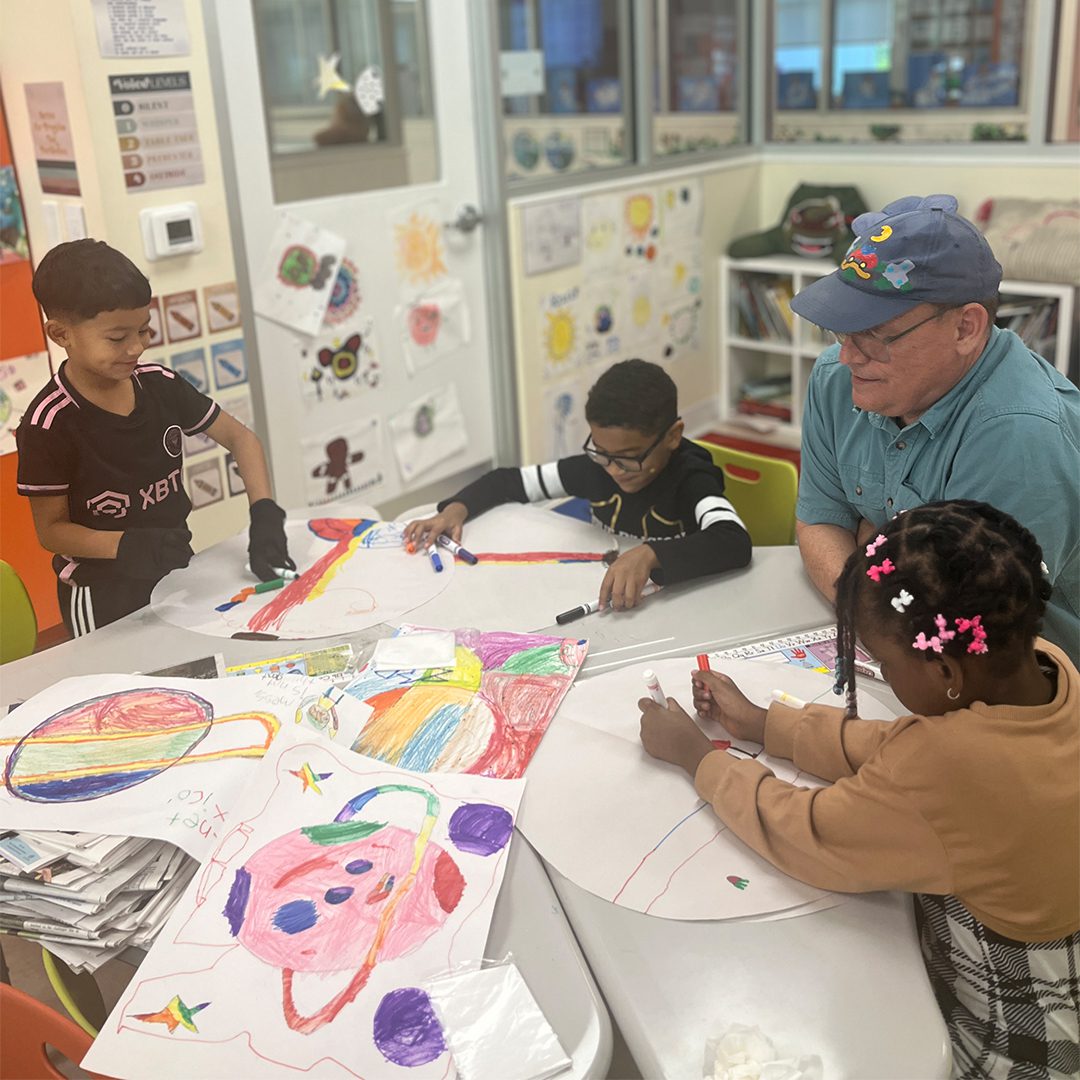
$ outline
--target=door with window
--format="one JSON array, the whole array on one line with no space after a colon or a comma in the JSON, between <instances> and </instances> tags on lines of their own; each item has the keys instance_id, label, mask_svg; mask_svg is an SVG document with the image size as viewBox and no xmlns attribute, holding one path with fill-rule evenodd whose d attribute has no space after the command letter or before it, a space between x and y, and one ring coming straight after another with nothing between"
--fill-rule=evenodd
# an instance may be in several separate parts
<instances>
[{"instance_id":1,"label":"door with window","mask_svg":"<svg viewBox=\"0 0 1080 1080\"><path fill-rule=\"evenodd\" d=\"M491 461L494 453L493 394L501 373L493 371L488 294L490 230L498 225L481 200L484 117L473 115L488 57L472 55L477 34L466 0L207 0L208 34L217 53L222 138L241 291L251 313L245 327L252 377L279 502L293 507L322 505L349 496L380 504Z\"/></svg>"}]
</instances>

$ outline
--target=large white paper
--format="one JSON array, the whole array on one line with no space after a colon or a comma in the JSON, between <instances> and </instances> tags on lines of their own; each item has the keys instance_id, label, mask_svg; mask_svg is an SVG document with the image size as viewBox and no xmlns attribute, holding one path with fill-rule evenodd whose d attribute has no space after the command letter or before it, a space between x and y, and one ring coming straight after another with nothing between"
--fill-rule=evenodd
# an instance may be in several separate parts
<instances>
[{"instance_id":1,"label":"large white paper","mask_svg":"<svg viewBox=\"0 0 1080 1080\"><path fill-rule=\"evenodd\" d=\"M598 526L552 512L517 504L497 507L464 525L462 544L480 560L476 566L458 562L456 574L444 592L413 612L410 620L432 626L466 626L485 631L503 630L526 633L553 626L557 614L597 599L606 568L603 559L604 553L617 547L617 540ZM570 623L566 630L587 636L587 623ZM426 507L402 516L404 522L425 514Z\"/></svg>"},{"instance_id":2,"label":"large white paper","mask_svg":"<svg viewBox=\"0 0 1080 1080\"><path fill-rule=\"evenodd\" d=\"M635 702L647 695L641 669L651 666L666 693L692 712L690 673L698 667L693 657L630 666L582 681L572 687L530 766L530 784L518 825L543 858L576 884L613 903L658 916L683 919L720 919L781 912L800 913L809 902L819 905L831 895L784 875L738 840L699 797L685 771L650 758L640 746L640 714ZM782 689L808 701L834 702L831 679L818 673L745 661L726 661L713 667L729 675L751 700L766 706L771 689ZM700 722L710 739L731 741L735 756L754 756L781 778L805 787L822 786L823 780L798 772L791 762L771 758L758 745L735 740L718 724ZM868 697L860 701L866 719L893 719L894 714Z\"/></svg>"},{"instance_id":3,"label":"large white paper","mask_svg":"<svg viewBox=\"0 0 1080 1080\"><path fill-rule=\"evenodd\" d=\"M0 760L4 760L0 816L5 828L80 830L157 838L173 843L202 860L232 825L231 811L236 796L281 727L318 728L307 712L323 691L310 679L165 679L148 676L98 675L65 679L28 700L0 722ZM346 737L351 737L361 721L356 702L348 697L339 706L348 719Z\"/></svg>"},{"instance_id":4,"label":"large white paper","mask_svg":"<svg viewBox=\"0 0 1080 1080\"><path fill-rule=\"evenodd\" d=\"M289 549L301 575L277 591L250 595L237 603L231 602L252 579L244 580L247 538L240 534L195 556L188 568L169 574L155 589L151 601L156 615L176 626L215 636L256 635L286 639L303 639L350 633L387 621L395 622L414 607L427 602L448 586L457 569L449 559L442 573L435 573L429 560L408 554L403 547L402 526L368 519L323 517L285 523Z\"/></svg>"},{"instance_id":5,"label":"large white paper","mask_svg":"<svg viewBox=\"0 0 1080 1080\"><path fill-rule=\"evenodd\" d=\"M432 469L443 465L446 459L465 450L468 444L468 436L455 385L451 383L435 390L424 397L416 400L389 420L390 437L403 479L408 483Z\"/></svg>"},{"instance_id":6,"label":"large white paper","mask_svg":"<svg viewBox=\"0 0 1080 1080\"><path fill-rule=\"evenodd\" d=\"M371 761L318 739L294 740L290 734L269 753L236 811L237 823L207 861L114 1010L83 1064L90 1070L123 1077L327 1076L445 1078L453 1072L445 1041L423 985L429 978L481 957L505 864L523 782L445 775L424 777Z\"/></svg>"},{"instance_id":7,"label":"large white paper","mask_svg":"<svg viewBox=\"0 0 1080 1080\"><path fill-rule=\"evenodd\" d=\"M253 294L254 308L259 315L311 336L318 334L333 293L346 242L340 235L287 213L282 213L278 226L266 252Z\"/></svg>"}]
</instances>

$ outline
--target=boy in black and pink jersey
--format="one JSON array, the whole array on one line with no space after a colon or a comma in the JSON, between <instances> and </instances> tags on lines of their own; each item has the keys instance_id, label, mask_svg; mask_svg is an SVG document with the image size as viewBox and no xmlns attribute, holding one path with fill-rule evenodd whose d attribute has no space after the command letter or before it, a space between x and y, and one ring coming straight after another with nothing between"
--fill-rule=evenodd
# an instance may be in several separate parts
<instances>
[{"instance_id":1,"label":"boy in black and pink jersey","mask_svg":"<svg viewBox=\"0 0 1080 1080\"><path fill-rule=\"evenodd\" d=\"M625 610L636 606L647 583L671 584L748 565L751 557L751 540L730 501L724 497L724 476L705 449L683 438L683 423L677 413L677 386L661 367L638 358L617 363L602 374L589 392L584 412L591 431L581 454L545 464L494 469L438 505L436 516L409 523L404 536L421 550L443 533L460 542L464 522L501 503L541 501L571 495L588 499L594 521L617 535L642 539L643 543L624 552L610 567L600 587L599 604Z\"/></svg>"},{"instance_id":2,"label":"boy in black and pink jersey","mask_svg":"<svg viewBox=\"0 0 1080 1080\"><path fill-rule=\"evenodd\" d=\"M265 581L277 576L275 569L296 569L287 552L283 511L274 502L265 457L257 436L180 376L157 364L138 364L149 337L150 282L130 260L103 242L85 239L56 246L42 260L33 278L33 292L45 312L47 336L67 352L67 359L26 410L17 431L19 493L30 497L36 533L43 547L55 553L60 609L69 630L75 637L105 625L147 604L154 586L171 570L187 566L192 554L186 520L192 505L182 483L183 435L205 433L233 454L250 502L249 552L252 570Z\"/></svg>"}]
</instances>

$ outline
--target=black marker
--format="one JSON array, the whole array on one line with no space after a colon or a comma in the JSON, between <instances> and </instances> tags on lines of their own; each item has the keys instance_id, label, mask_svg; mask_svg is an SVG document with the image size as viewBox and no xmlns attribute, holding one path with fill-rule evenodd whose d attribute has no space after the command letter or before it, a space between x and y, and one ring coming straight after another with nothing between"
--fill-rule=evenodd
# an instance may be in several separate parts
<instances>
[{"instance_id":1,"label":"black marker","mask_svg":"<svg viewBox=\"0 0 1080 1080\"><path fill-rule=\"evenodd\" d=\"M600 609L600 604L598 599L571 609L556 616L556 623L561 625L596 612Z\"/></svg>"}]
</instances>

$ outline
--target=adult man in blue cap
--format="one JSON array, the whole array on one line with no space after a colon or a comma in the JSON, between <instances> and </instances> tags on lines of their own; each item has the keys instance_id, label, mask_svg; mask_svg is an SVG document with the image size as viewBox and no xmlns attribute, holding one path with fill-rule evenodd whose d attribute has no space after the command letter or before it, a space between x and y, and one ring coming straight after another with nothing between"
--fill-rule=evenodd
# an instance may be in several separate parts
<instances>
[{"instance_id":1,"label":"adult man in blue cap","mask_svg":"<svg viewBox=\"0 0 1080 1080\"><path fill-rule=\"evenodd\" d=\"M798 314L831 332L836 343L818 357L810 378L803 419L802 465L797 512L797 537L807 572L821 592L832 599L837 576L851 551L872 539L880 525L897 513L933 500L966 498L984 501L1010 513L1033 532L1041 546L1052 590L1043 633L1076 660L1080 659L1080 391L1011 332L993 326L1002 271L982 233L957 213L957 200L949 195L905 197L852 222L856 238L837 271L801 290L790 305Z\"/></svg>"}]
</instances>

